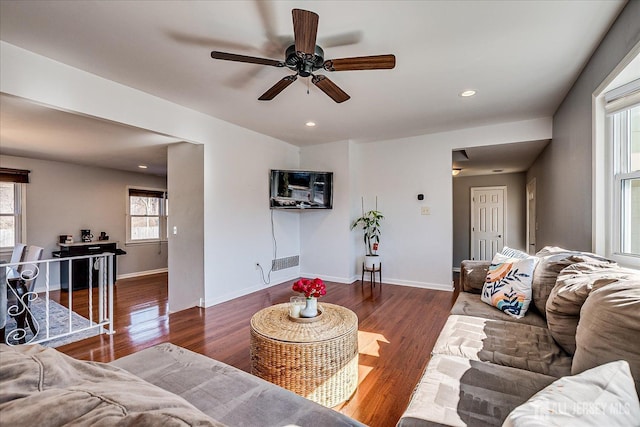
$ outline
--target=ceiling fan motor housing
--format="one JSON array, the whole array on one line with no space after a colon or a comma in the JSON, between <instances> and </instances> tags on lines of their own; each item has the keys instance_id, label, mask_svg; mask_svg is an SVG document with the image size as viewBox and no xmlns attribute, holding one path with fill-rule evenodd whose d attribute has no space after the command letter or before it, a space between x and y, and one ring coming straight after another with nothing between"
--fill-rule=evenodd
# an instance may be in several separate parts
<instances>
[{"instance_id":1,"label":"ceiling fan motor housing","mask_svg":"<svg viewBox=\"0 0 640 427\"><path fill-rule=\"evenodd\" d=\"M296 53L295 45L291 45L286 49L285 54L286 59L285 63L288 68L298 73L302 77L306 77L310 76L312 72L323 68L324 60L324 51L320 46L316 45L315 48L314 55L300 54Z\"/></svg>"}]
</instances>

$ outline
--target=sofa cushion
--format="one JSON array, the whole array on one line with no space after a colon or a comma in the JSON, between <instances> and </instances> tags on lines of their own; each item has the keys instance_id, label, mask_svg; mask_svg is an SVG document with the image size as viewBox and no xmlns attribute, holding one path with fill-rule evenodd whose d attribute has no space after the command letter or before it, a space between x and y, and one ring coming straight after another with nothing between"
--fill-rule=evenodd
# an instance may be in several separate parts
<instances>
[{"instance_id":1,"label":"sofa cushion","mask_svg":"<svg viewBox=\"0 0 640 427\"><path fill-rule=\"evenodd\" d=\"M555 426L579 425L584 426L628 426L637 425L640 420L640 405L628 363L621 360L594 367L580 374L561 378L534 395L533 397L510 413L504 423L504 427Z\"/></svg>"},{"instance_id":2,"label":"sofa cushion","mask_svg":"<svg viewBox=\"0 0 640 427\"><path fill-rule=\"evenodd\" d=\"M458 315L463 315L479 317L489 319L509 321L528 324L533 326L546 327L546 321L537 311L534 307L530 307L525 316L520 318L510 316L501 311L494 308L481 301L481 295L467 292L460 292L456 301L451 310L451 314Z\"/></svg>"},{"instance_id":3,"label":"sofa cushion","mask_svg":"<svg viewBox=\"0 0 640 427\"><path fill-rule=\"evenodd\" d=\"M335 426L364 426L359 422L289 391L224 363L171 344L165 343L141 351L114 361L111 364L125 369L146 380L183 398L208 415L229 425L236 426L278 426L293 425L314 427Z\"/></svg>"},{"instance_id":4,"label":"sofa cushion","mask_svg":"<svg viewBox=\"0 0 640 427\"><path fill-rule=\"evenodd\" d=\"M533 272L538 260L535 256L526 258L512 257L498 253L494 257L488 270L481 296L482 301L499 309L508 315L519 319L525 315L531 301L531 284Z\"/></svg>"},{"instance_id":5,"label":"sofa cushion","mask_svg":"<svg viewBox=\"0 0 640 427\"><path fill-rule=\"evenodd\" d=\"M64 425L127 426L219 426L223 425L198 410L182 398L149 383L123 370L102 363L79 361L63 354L52 348L46 348L39 345L24 345L12 347L0 343L0 382L0 411L3 425L25 425L25 420L30 425L60 426Z\"/></svg>"},{"instance_id":6,"label":"sofa cushion","mask_svg":"<svg viewBox=\"0 0 640 427\"><path fill-rule=\"evenodd\" d=\"M450 315L433 349L433 354L441 354L468 358L474 360L491 362L497 364L526 370L556 377L567 375L571 373L571 358L556 344L548 330L545 328L507 321L484 319L479 317Z\"/></svg>"},{"instance_id":7,"label":"sofa cushion","mask_svg":"<svg viewBox=\"0 0 640 427\"><path fill-rule=\"evenodd\" d=\"M461 261L460 284L461 291L479 294L481 294L489 267L491 263L490 261L466 260Z\"/></svg>"},{"instance_id":8,"label":"sofa cushion","mask_svg":"<svg viewBox=\"0 0 640 427\"><path fill-rule=\"evenodd\" d=\"M541 389L553 382L556 378L532 372L453 356L433 355L413 394L407 409L398 423L398 427L408 427L432 425L471 426L499 426L511 411Z\"/></svg>"},{"instance_id":9,"label":"sofa cushion","mask_svg":"<svg viewBox=\"0 0 640 427\"><path fill-rule=\"evenodd\" d=\"M578 262L608 262L614 263L600 256L590 253L575 251L570 251L562 248L547 246L538 252L536 255L540 259L533 274L532 289L532 299L534 304L540 313L546 318L546 303L551 292L556 283L557 275L565 268Z\"/></svg>"},{"instance_id":10,"label":"sofa cushion","mask_svg":"<svg viewBox=\"0 0 640 427\"><path fill-rule=\"evenodd\" d=\"M556 284L550 294L546 306L547 323L552 336L561 347L570 354L574 354L576 346L575 336L581 309L593 286L601 286L615 281L620 278L631 278L637 273L632 270L625 269L609 263L595 262L588 263L577 263L563 269L558 276Z\"/></svg>"},{"instance_id":11,"label":"sofa cushion","mask_svg":"<svg viewBox=\"0 0 640 427\"><path fill-rule=\"evenodd\" d=\"M622 359L628 362L638 391L640 391L640 277L632 280L620 279L613 283L605 283L600 286L593 288L582 308L576 334L576 348L571 371L576 374L605 363Z\"/></svg>"}]
</instances>

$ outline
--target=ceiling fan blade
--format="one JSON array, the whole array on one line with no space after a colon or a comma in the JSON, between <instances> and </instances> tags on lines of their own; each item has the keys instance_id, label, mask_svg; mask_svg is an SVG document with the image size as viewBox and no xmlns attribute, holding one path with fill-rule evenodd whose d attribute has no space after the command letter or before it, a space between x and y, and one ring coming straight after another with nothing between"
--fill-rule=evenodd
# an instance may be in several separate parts
<instances>
[{"instance_id":1,"label":"ceiling fan blade","mask_svg":"<svg viewBox=\"0 0 640 427\"><path fill-rule=\"evenodd\" d=\"M297 75L290 75L285 77L279 81L262 95L258 99L262 101L266 101L271 100L286 88L297 79Z\"/></svg>"},{"instance_id":2,"label":"ceiling fan blade","mask_svg":"<svg viewBox=\"0 0 640 427\"><path fill-rule=\"evenodd\" d=\"M324 69L328 71L338 71L361 70L394 69L396 60L394 54L390 54L386 55L382 55L333 59L325 61L323 65Z\"/></svg>"},{"instance_id":3,"label":"ceiling fan blade","mask_svg":"<svg viewBox=\"0 0 640 427\"><path fill-rule=\"evenodd\" d=\"M337 103L341 103L350 99L350 96L346 93L334 83L330 79L323 75L313 75L312 82L326 94L330 97Z\"/></svg>"},{"instance_id":4,"label":"ceiling fan blade","mask_svg":"<svg viewBox=\"0 0 640 427\"><path fill-rule=\"evenodd\" d=\"M211 51L211 57L215 59L225 60L232 61L257 64L263 65L267 65L277 67L284 67L285 65L283 62L275 60L242 55L216 51Z\"/></svg>"},{"instance_id":5,"label":"ceiling fan blade","mask_svg":"<svg viewBox=\"0 0 640 427\"><path fill-rule=\"evenodd\" d=\"M319 18L316 13L299 9L293 9L292 11L295 43L296 52L301 52L307 55L314 56Z\"/></svg>"}]
</instances>

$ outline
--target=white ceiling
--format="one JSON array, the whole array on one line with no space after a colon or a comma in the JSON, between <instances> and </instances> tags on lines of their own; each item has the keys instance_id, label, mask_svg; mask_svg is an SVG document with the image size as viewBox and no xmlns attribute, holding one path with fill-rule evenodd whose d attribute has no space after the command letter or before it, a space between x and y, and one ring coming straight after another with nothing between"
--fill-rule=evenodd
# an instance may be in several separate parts
<instances>
[{"instance_id":1,"label":"white ceiling","mask_svg":"<svg viewBox=\"0 0 640 427\"><path fill-rule=\"evenodd\" d=\"M363 141L395 138L510 121L552 116L596 46L626 2L620 1L336 1L0 1L0 37L3 41L241 126L301 146L341 140ZM285 47L292 39L291 9L298 7L319 13L318 43L325 48L325 58L332 58L393 53L397 59L396 69L325 73L352 97L349 101L338 105L311 84L307 95L307 79L300 79L270 102L257 101L258 96L291 71L285 69L210 59L211 49L282 60ZM457 95L465 89L477 89L477 96L463 99ZM318 123L314 129L303 126L309 119ZM1 109L10 107L3 96ZM3 129L2 149L7 149Z\"/></svg>"}]
</instances>

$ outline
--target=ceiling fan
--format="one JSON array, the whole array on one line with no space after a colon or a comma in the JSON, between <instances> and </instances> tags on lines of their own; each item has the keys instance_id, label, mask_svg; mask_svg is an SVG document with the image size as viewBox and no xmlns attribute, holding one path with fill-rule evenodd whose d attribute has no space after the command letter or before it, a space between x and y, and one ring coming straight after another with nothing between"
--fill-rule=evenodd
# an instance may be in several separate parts
<instances>
[{"instance_id":1,"label":"ceiling fan","mask_svg":"<svg viewBox=\"0 0 640 427\"><path fill-rule=\"evenodd\" d=\"M257 99L264 101L271 100L296 80L297 76L304 77L310 77L313 84L338 103L348 100L350 96L328 78L320 74L314 74L316 70L336 71L391 69L395 68L395 56L391 54L324 60L324 50L316 44L316 40L319 16L314 12L298 9L293 9L294 44L288 47L285 52L285 60L281 61L216 51L211 51L211 57L215 59L249 63L279 67L286 67L297 73L286 76L274 85Z\"/></svg>"}]
</instances>

